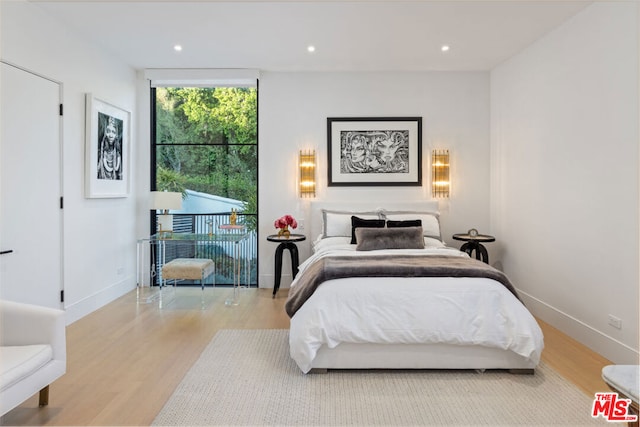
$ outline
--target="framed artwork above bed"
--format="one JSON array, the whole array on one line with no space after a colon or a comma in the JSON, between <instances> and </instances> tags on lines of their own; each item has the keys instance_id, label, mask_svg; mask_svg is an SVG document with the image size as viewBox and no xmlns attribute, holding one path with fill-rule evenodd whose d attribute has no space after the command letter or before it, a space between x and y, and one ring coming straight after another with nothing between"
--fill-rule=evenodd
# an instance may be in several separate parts
<instances>
[{"instance_id":1,"label":"framed artwork above bed","mask_svg":"<svg viewBox=\"0 0 640 427\"><path fill-rule=\"evenodd\" d=\"M328 154L328 186L420 186L422 178L422 117L363 117L361 118L327 118Z\"/></svg>"}]
</instances>

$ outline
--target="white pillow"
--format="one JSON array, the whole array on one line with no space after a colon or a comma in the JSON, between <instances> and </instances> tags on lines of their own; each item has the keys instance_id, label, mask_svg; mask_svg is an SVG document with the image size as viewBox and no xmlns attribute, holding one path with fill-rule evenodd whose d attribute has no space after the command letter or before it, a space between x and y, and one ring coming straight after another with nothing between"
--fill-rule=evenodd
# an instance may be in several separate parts
<instances>
[{"instance_id":1,"label":"white pillow","mask_svg":"<svg viewBox=\"0 0 640 427\"><path fill-rule=\"evenodd\" d=\"M323 238L321 237L315 241L312 248L314 253L327 250L338 248L345 249L355 245L350 244L351 237L339 236L341 237L331 237Z\"/></svg>"},{"instance_id":2,"label":"white pillow","mask_svg":"<svg viewBox=\"0 0 640 427\"><path fill-rule=\"evenodd\" d=\"M444 248L446 245L440 240L435 238L429 237L424 237L425 248Z\"/></svg>"},{"instance_id":3,"label":"white pillow","mask_svg":"<svg viewBox=\"0 0 640 427\"><path fill-rule=\"evenodd\" d=\"M383 210L382 215L385 220L403 221L420 219L423 230L423 235L426 237L430 237L441 240L441 233L439 219L439 214L435 212L420 212L398 211L389 211Z\"/></svg>"},{"instance_id":4,"label":"white pillow","mask_svg":"<svg viewBox=\"0 0 640 427\"><path fill-rule=\"evenodd\" d=\"M322 231L323 229L322 237L329 237L346 236L351 237L352 229L351 216L356 216L363 219L381 219L379 213L374 211L366 212L355 212L339 211L322 209L323 226Z\"/></svg>"}]
</instances>

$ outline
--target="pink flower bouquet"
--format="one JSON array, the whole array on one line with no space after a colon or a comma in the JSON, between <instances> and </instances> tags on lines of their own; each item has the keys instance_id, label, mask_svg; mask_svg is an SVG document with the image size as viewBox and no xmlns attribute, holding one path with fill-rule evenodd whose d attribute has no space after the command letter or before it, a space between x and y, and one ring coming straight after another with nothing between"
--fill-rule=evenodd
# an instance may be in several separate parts
<instances>
[{"instance_id":1,"label":"pink flower bouquet","mask_svg":"<svg viewBox=\"0 0 640 427\"><path fill-rule=\"evenodd\" d=\"M275 221L274 224L275 228L282 229L286 229L289 227L293 228L293 229L297 228L297 221L290 215L285 215Z\"/></svg>"}]
</instances>

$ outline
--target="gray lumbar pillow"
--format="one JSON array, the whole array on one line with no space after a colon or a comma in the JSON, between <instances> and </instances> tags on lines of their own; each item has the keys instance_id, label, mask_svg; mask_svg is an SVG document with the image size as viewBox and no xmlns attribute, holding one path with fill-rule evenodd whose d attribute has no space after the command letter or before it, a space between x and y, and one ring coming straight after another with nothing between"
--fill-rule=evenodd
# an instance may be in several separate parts
<instances>
[{"instance_id":1,"label":"gray lumbar pillow","mask_svg":"<svg viewBox=\"0 0 640 427\"><path fill-rule=\"evenodd\" d=\"M400 228L356 228L355 231L357 243L356 250L365 251L387 249L424 249L423 231L422 227L402 227Z\"/></svg>"}]
</instances>

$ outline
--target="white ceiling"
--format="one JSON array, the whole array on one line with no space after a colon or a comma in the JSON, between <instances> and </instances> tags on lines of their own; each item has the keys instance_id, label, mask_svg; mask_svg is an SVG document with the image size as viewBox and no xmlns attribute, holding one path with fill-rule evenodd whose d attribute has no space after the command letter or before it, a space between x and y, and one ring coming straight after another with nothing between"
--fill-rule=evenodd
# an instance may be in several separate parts
<instances>
[{"instance_id":1,"label":"white ceiling","mask_svg":"<svg viewBox=\"0 0 640 427\"><path fill-rule=\"evenodd\" d=\"M30 0L35 4L76 31L85 38L111 52L136 69L153 68L250 68L275 71L420 70L489 70L515 54L570 18L592 2L580 1L525 1L521 0L477 1L333 1L329 0L301 1L238 0L234 1L205 0L191 1ZM173 50L173 44L181 44L184 50L178 53ZM306 49L309 44L316 46L316 53L310 54ZM451 45L449 53L440 52L443 44Z\"/></svg>"}]
</instances>

